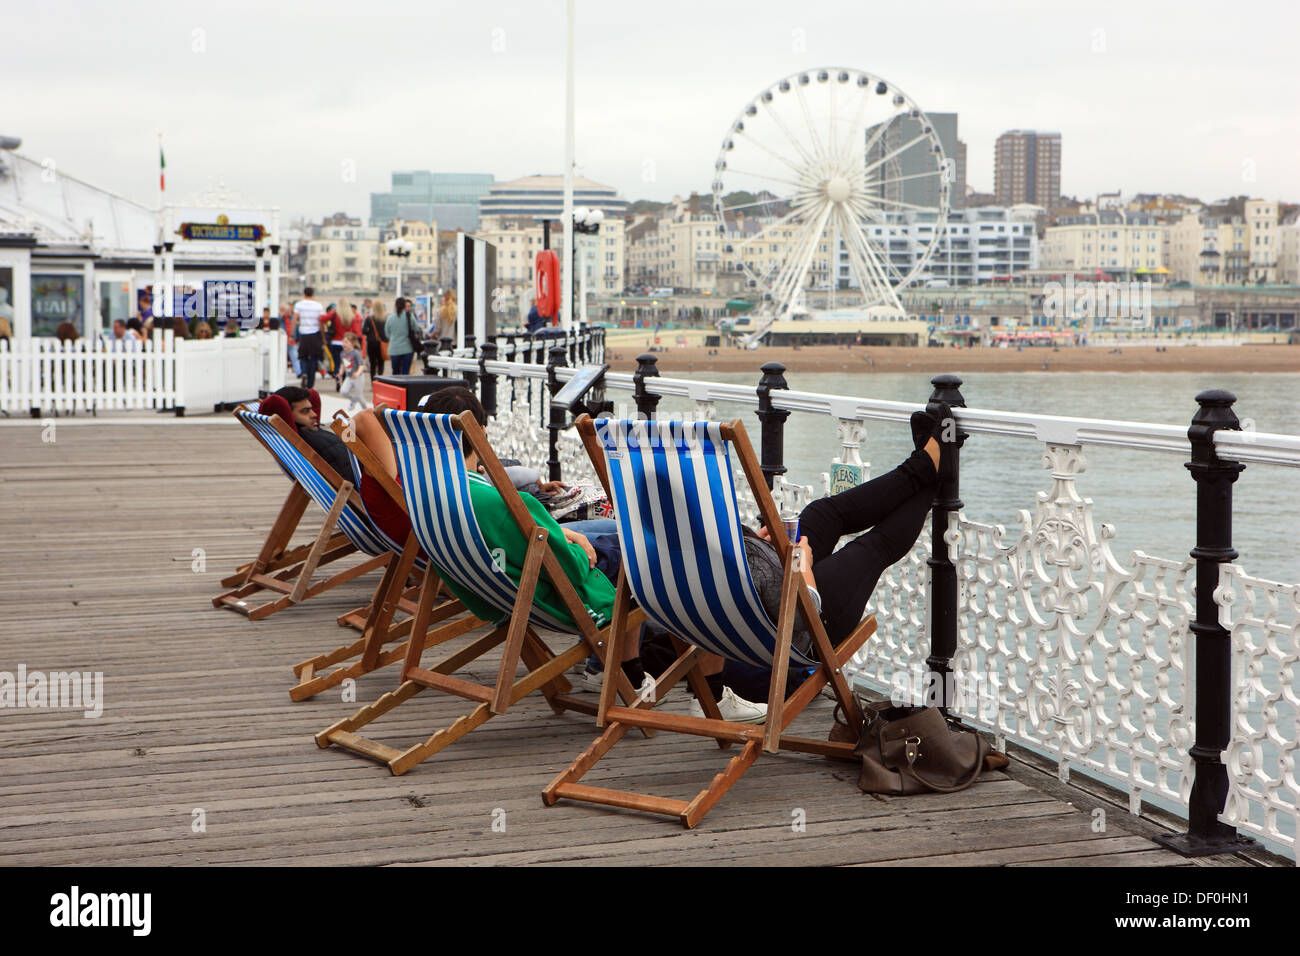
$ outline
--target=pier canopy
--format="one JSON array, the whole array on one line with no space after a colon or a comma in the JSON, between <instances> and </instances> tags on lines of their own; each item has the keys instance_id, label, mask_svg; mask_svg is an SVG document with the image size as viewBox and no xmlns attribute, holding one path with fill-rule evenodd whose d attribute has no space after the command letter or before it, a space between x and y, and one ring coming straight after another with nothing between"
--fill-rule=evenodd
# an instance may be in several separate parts
<instances>
[{"instance_id":1,"label":"pier canopy","mask_svg":"<svg viewBox=\"0 0 1300 956\"><path fill-rule=\"evenodd\" d=\"M0 151L0 316L9 321L15 339L51 336L62 322L71 322L82 336L95 336L107 330L115 320L150 314L154 289L165 280L174 288L173 301L203 304L198 313L208 317L208 303L229 304L232 287L251 311L261 257L254 254L259 241L273 245L278 231L278 211L272 208L219 208L202 196L186 206L151 207L70 175L51 160L39 161L16 151L17 141L10 139ZM223 215L229 224L261 226L261 235L220 229ZM176 231L188 223L195 227L187 234Z\"/></svg>"}]
</instances>

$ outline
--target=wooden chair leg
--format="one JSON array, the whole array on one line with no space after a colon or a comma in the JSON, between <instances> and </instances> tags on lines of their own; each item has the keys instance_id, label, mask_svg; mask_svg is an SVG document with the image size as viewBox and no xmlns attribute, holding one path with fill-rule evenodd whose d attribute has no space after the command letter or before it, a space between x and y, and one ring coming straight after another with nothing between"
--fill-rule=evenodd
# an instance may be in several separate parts
<instances>
[{"instance_id":1,"label":"wooden chair leg","mask_svg":"<svg viewBox=\"0 0 1300 956\"><path fill-rule=\"evenodd\" d=\"M485 702L474 708L470 713L458 718L446 729L438 731L422 743L416 745L389 762L389 769L395 775L401 775L414 766L453 743L496 715L491 708L491 704ZM586 656L585 645L580 643L564 653L556 656L540 668L529 672L511 685L508 702L513 703L557 676Z\"/></svg>"},{"instance_id":2,"label":"wooden chair leg","mask_svg":"<svg viewBox=\"0 0 1300 956\"><path fill-rule=\"evenodd\" d=\"M372 666L366 666L364 660L359 660L348 666L338 668L328 674L318 677L314 676L314 665L308 662L309 666L304 668L299 684L290 689L291 700L298 701L308 699L350 678L355 678L403 659L408 655L410 639L388 650L380 652ZM434 646L481 627L483 622L466 613L465 616L451 622L425 635L425 646ZM359 640L351 646L354 655L360 651L364 642ZM465 609L456 602L452 613L459 613Z\"/></svg>"},{"instance_id":3,"label":"wooden chair leg","mask_svg":"<svg viewBox=\"0 0 1300 956\"><path fill-rule=\"evenodd\" d=\"M764 749L772 753L778 752L781 731L784 727L783 714L791 644L798 592L795 582L797 573L793 559L795 552L791 548L786 557L777 624L777 637L774 649L768 698L768 710L765 724Z\"/></svg>"},{"instance_id":4,"label":"wooden chair leg","mask_svg":"<svg viewBox=\"0 0 1300 956\"><path fill-rule=\"evenodd\" d=\"M723 772L714 777L709 786L699 793L679 816L681 824L688 829L693 828L704 816L730 789L757 759L762 746L756 741L749 741L737 755L730 760Z\"/></svg>"},{"instance_id":5,"label":"wooden chair leg","mask_svg":"<svg viewBox=\"0 0 1300 956\"><path fill-rule=\"evenodd\" d=\"M382 646L389 638L390 627L405 581L418 553L418 545L413 535L408 537L400 556L395 556L389 563L389 573L381 583L381 588L386 581L387 587L376 593L374 612L362 635L367 644L363 654L363 662L368 668L372 668ZM423 626L427 628L428 614L432 609L431 605L427 610Z\"/></svg>"},{"instance_id":6,"label":"wooden chair leg","mask_svg":"<svg viewBox=\"0 0 1300 956\"><path fill-rule=\"evenodd\" d=\"M602 660L605 678L602 682L596 721L597 727L605 727L607 710L613 705L617 685L614 676L623 677L622 664L627 637L627 622L630 603L630 589L620 562L615 599L610 625L607 630L608 636L606 649ZM633 688L634 693L639 689Z\"/></svg>"},{"instance_id":7,"label":"wooden chair leg","mask_svg":"<svg viewBox=\"0 0 1300 956\"><path fill-rule=\"evenodd\" d=\"M531 627L526 630L524 642L521 648L521 657L528 670L532 671L542 666L554 655ZM553 712L559 714L572 707L569 702L558 699L570 692L573 687L563 675L559 675L555 679L544 684L540 689Z\"/></svg>"},{"instance_id":8,"label":"wooden chair leg","mask_svg":"<svg viewBox=\"0 0 1300 956\"><path fill-rule=\"evenodd\" d=\"M320 531L304 563L293 590L290 594L290 603L298 603L303 600L307 587L326 549L326 543L333 533L342 512L352 491L352 484L345 481L336 495Z\"/></svg>"},{"instance_id":9,"label":"wooden chair leg","mask_svg":"<svg viewBox=\"0 0 1300 956\"><path fill-rule=\"evenodd\" d=\"M221 585L227 588L246 583L251 574L278 570L288 563L284 560L286 548L304 513L310 498L296 481L292 485L277 517L259 553L253 561L236 569L235 573L222 580Z\"/></svg>"},{"instance_id":10,"label":"wooden chair leg","mask_svg":"<svg viewBox=\"0 0 1300 956\"><path fill-rule=\"evenodd\" d=\"M489 707L493 714L505 713L510 703L510 689L514 680L528 623L528 619L544 556L549 546L546 532L539 528L535 530L526 552L514 607L495 685L495 692Z\"/></svg>"}]
</instances>

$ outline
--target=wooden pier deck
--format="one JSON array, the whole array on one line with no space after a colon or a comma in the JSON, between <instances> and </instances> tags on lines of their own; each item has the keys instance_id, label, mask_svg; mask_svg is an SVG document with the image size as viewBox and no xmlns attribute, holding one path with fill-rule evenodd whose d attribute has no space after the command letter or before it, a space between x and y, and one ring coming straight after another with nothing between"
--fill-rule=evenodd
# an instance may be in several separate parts
<instances>
[{"instance_id":1,"label":"wooden pier deck","mask_svg":"<svg viewBox=\"0 0 1300 956\"><path fill-rule=\"evenodd\" d=\"M554 716L536 694L401 778L354 754L316 748L312 734L395 686L396 664L357 681L357 704L342 702L338 687L302 704L289 701L292 663L352 639L334 623L336 615L369 599L374 574L258 623L209 606L223 576L255 552L287 489L283 475L241 427L212 419L175 420L141 414L129 425L58 418L53 443L39 424L0 421L0 671L102 671L103 715L92 720L73 710L0 709L0 857L11 865L338 864L830 864L1146 866L1252 865L1238 856L1189 861L1151 842L1158 828L1020 761L960 794L878 799L858 792L854 767L802 754L764 756L694 832L664 818L569 804L543 807L539 792L595 735L593 724L579 715ZM628 738L585 783L618 780L664 796L688 797L721 769L726 758L713 742L662 734L650 739ZM463 701L425 693L372 726L375 737L394 746L421 739L468 708ZM832 705L820 698L795 727L806 735L825 735ZM489 678L497 663L491 658L469 669L475 678ZM1094 832L1092 807L1106 807L1105 832ZM688 699L679 691L663 707L684 710ZM204 549L206 570L193 571L194 549ZM319 526L314 505L303 524ZM801 809L807 829L791 827Z\"/></svg>"}]
</instances>

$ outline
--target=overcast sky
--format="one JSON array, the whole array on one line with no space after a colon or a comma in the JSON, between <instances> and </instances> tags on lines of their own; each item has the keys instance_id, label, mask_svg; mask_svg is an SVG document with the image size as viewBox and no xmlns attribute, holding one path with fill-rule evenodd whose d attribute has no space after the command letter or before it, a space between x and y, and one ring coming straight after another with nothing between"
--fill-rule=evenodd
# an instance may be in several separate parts
<instances>
[{"instance_id":1,"label":"overcast sky","mask_svg":"<svg viewBox=\"0 0 1300 956\"><path fill-rule=\"evenodd\" d=\"M968 183L991 192L994 139L1007 128L1038 128L1062 131L1062 192L1082 197L1109 190L1182 192L1208 200L1240 193L1300 201L1300 7L1287 0L1214 2L896 2L677 0L577 0L577 158L582 174L616 187L626 199L661 198L709 187L714 157L733 118L756 93L784 75L817 65L847 66L878 74L907 91L926 111L956 111L969 155ZM393 169L494 173L498 179L561 171L563 161L564 7L562 0L440 0L197 2L23 3L7 0L0 39L0 133L23 137L22 152L78 177L152 205L157 191L157 132L164 133L169 198L180 202L219 178L250 200L281 207L285 217L369 213L369 192L386 190Z\"/></svg>"}]
</instances>

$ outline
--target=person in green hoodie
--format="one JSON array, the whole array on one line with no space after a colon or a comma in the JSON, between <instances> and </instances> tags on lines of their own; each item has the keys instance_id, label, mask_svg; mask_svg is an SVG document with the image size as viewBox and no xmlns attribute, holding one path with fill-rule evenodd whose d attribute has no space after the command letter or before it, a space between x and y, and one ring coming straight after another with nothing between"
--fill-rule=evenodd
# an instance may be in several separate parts
<instances>
[{"instance_id":1,"label":"person in green hoodie","mask_svg":"<svg viewBox=\"0 0 1300 956\"><path fill-rule=\"evenodd\" d=\"M557 523L536 498L526 492L519 495L536 524L548 533L551 550L596 627L603 628L611 622L616 591L610 576L616 578L619 565L616 535L601 536L594 541ZM480 471L478 457L465 442L463 449L474 516L484 541L516 585L521 578L528 544L495 486ZM483 427L487 425L487 415L477 398L466 388L454 386L433 391L420 409L431 414L459 414L468 410ZM400 483L396 456L376 416L360 415L356 418L357 438L373 450L389 475ZM574 622L547 574L539 575L533 603L553 618L567 624ZM647 674L639 656L639 636L629 640L622 669L640 694L653 689L654 679ZM491 621L500 618L500 611L475 594L448 580L447 587L480 619Z\"/></svg>"}]
</instances>

